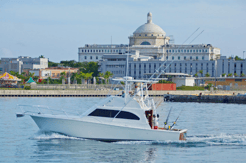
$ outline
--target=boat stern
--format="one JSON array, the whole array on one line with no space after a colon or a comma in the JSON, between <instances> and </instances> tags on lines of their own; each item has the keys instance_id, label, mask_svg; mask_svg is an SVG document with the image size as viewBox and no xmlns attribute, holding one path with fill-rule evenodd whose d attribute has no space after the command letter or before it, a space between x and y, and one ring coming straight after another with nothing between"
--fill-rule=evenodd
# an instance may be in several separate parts
<instances>
[{"instance_id":1,"label":"boat stern","mask_svg":"<svg viewBox=\"0 0 246 163\"><path fill-rule=\"evenodd\" d=\"M179 140L184 140L185 142L187 134L187 129L183 129L185 130L181 130L180 133Z\"/></svg>"}]
</instances>

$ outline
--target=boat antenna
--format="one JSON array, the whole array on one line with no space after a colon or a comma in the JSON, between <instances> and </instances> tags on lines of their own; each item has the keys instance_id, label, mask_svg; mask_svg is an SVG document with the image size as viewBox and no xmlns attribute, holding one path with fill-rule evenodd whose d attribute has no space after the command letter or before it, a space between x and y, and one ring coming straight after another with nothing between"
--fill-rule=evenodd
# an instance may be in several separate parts
<instances>
[{"instance_id":1,"label":"boat antenna","mask_svg":"<svg viewBox=\"0 0 246 163\"><path fill-rule=\"evenodd\" d=\"M125 84L125 102L126 104L126 99L128 90L127 86L128 88L128 64L129 50L129 43L128 45L128 49L127 56L127 60L126 67L127 65L126 70Z\"/></svg>"},{"instance_id":2,"label":"boat antenna","mask_svg":"<svg viewBox=\"0 0 246 163\"><path fill-rule=\"evenodd\" d=\"M179 118L179 117L184 109L184 107L180 112L178 116L174 122L173 123L171 127L171 130L173 128Z\"/></svg>"},{"instance_id":3,"label":"boat antenna","mask_svg":"<svg viewBox=\"0 0 246 163\"><path fill-rule=\"evenodd\" d=\"M168 123L168 121L172 108L173 107L171 107L168 114L166 121L164 123L164 129Z\"/></svg>"}]
</instances>

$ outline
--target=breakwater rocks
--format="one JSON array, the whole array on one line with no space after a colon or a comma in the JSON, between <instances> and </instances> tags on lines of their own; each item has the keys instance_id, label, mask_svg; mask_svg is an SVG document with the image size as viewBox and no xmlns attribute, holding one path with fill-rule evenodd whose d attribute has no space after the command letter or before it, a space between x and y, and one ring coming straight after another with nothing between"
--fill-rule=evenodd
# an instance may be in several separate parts
<instances>
[{"instance_id":1,"label":"breakwater rocks","mask_svg":"<svg viewBox=\"0 0 246 163\"><path fill-rule=\"evenodd\" d=\"M181 102L199 102L216 103L233 103L242 104L246 104L246 96L238 95L175 95L165 94L164 97L164 101Z\"/></svg>"}]
</instances>

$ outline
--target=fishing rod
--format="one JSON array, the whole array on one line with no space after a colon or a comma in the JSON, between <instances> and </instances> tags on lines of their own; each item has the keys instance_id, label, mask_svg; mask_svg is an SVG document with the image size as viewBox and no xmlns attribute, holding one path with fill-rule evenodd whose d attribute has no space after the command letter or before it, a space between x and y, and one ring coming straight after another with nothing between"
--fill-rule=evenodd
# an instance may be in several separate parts
<instances>
[{"instance_id":1,"label":"fishing rod","mask_svg":"<svg viewBox=\"0 0 246 163\"><path fill-rule=\"evenodd\" d=\"M204 32L204 30L200 32L189 44L190 44L198 37Z\"/></svg>"},{"instance_id":2,"label":"fishing rod","mask_svg":"<svg viewBox=\"0 0 246 163\"><path fill-rule=\"evenodd\" d=\"M201 27L197 28L186 40L182 43L182 45L192 37L194 33L196 33L200 28Z\"/></svg>"},{"instance_id":3,"label":"fishing rod","mask_svg":"<svg viewBox=\"0 0 246 163\"><path fill-rule=\"evenodd\" d=\"M162 75L163 72L164 74L164 70L165 70L170 67L172 62L174 62L174 60L172 60L169 64L167 59L163 64L162 62L162 65L157 69L156 70L148 80L152 80L152 78L156 75L158 76L152 81L154 81ZM198 34L189 44L190 44L196 39L204 32L204 30ZM199 30L200 27L194 31L182 45L195 33ZM149 84L148 88L151 87L152 84ZM166 66L164 66L166 62L167 63L168 63L168 65ZM171 53L171 57L173 54L175 53ZM164 67L164 68L162 71L161 68ZM182 47L177 48L179 49ZM161 72L158 71L161 70Z\"/></svg>"},{"instance_id":4,"label":"fishing rod","mask_svg":"<svg viewBox=\"0 0 246 163\"><path fill-rule=\"evenodd\" d=\"M185 108L183 108L176 119L173 123L171 127L169 128L172 129L173 128L179 118L179 117L184 109Z\"/></svg>"},{"instance_id":5,"label":"fishing rod","mask_svg":"<svg viewBox=\"0 0 246 163\"><path fill-rule=\"evenodd\" d=\"M159 74L159 69L160 71L163 66L164 68L164 64L167 63L168 60L166 60L156 71L156 72L152 74L152 76L147 80L151 80L158 72ZM189 40L189 38L193 36L200 28L200 27L198 28L185 40L182 44L183 46L185 42ZM201 33L199 33L198 36L195 37L195 39L193 39L190 43L194 41ZM168 68L168 66L173 62L172 60L170 64L169 62L169 65L164 69ZM173 56L174 52L173 54L172 52L170 57ZM181 47L178 47L179 50ZM148 88L152 85L151 83L150 86Z\"/></svg>"},{"instance_id":6,"label":"fishing rod","mask_svg":"<svg viewBox=\"0 0 246 163\"><path fill-rule=\"evenodd\" d=\"M168 114L166 121L164 123L164 129L168 123L168 121L172 108L173 107L171 107Z\"/></svg>"}]
</instances>

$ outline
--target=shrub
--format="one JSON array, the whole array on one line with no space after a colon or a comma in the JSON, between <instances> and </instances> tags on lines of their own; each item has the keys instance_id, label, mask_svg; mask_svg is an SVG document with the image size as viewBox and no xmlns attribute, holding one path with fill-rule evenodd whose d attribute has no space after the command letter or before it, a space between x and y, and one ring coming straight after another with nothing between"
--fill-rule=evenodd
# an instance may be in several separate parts
<instances>
[{"instance_id":1,"label":"shrub","mask_svg":"<svg viewBox=\"0 0 246 163\"><path fill-rule=\"evenodd\" d=\"M162 80L159 80L158 83L175 83L171 81Z\"/></svg>"},{"instance_id":2,"label":"shrub","mask_svg":"<svg viewBox=\"0 0 246 163\"><path fill-rule=\"evenodd\" d=\"M31 86L25 86L24 89L26 90L30 90L31 88Z\"/></svg>"},{"instance_id":3,"label":"shrub","mask_svg":"<svg viewBox=\"0 0 246 163\"><path fill-rule=\"evenodd\" d=\"M204 87L196 86L186 86L182 85L184 86L177 87L176 90L204 90Z\"/></svg>"}]
</instances>

